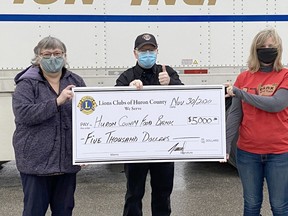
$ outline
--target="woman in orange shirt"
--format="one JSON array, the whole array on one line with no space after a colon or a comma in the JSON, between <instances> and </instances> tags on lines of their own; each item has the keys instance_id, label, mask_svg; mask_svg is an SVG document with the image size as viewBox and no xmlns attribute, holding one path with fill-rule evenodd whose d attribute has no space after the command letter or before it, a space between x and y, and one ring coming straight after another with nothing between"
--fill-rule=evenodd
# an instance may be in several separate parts
<instances>
[{"instance_id":1,"label":"woman in orange shirt","mask_svg":"<svg viewBox=\"0 0 288 216\"><path fill-rule=\"evenodd\" d=\"M227 118L227 152L229 155L232 140L239 131L239 138L237 144L237 166L240 178L242 183L244 196L244 216L259 216L263 199L263 186L265 178L267 183L271 208L274 216L283 216L288 215L288 112L288 70L284 68L281 62L282 52L282 40L274 29L266 29L261 31L255 36L251 46L248 62L248 70L239 74L234 85L227 88L228 94L233 97L230 111Z\"/></svg>"}]
</instances>

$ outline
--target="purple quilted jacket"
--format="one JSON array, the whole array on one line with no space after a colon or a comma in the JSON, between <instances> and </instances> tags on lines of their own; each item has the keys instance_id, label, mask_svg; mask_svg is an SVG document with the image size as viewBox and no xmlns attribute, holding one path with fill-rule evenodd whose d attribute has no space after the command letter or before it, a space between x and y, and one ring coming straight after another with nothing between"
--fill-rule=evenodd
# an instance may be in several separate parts
<instances>
[{"instance_id":1,"label":"purple quilted jacket","mask_svg":"<svg viewBox=\"0 0 288 216\"><path fill-rule=\"evenodd\" d=\"M35 66L31 66L15 76L16 88L13 97L12 103L15 119L16 129L13 136L13 145L15 153L16 164L19 171L26 174L45 175L60 173L75 173L79 171L81 167L72 165L72 101L68 102L58 107L55 100L58 96L41 73L39 67ZM68 85L72 84L78 87L82 87L86 85L81 77L63 68L63 74L60 81L60 92Z\"/></svg>"}]
</instances>

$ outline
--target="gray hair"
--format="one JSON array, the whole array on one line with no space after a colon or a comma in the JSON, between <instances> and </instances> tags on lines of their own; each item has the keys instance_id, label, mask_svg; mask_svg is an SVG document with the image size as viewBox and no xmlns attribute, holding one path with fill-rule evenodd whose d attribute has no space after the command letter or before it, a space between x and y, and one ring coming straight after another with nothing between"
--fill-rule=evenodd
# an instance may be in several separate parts
<instances>
[{"instance_id":1,"label":"gray hair","mask_svg":"<svg viewBox=\"0 0 288 216\"><path fill-rule=\"evenodd\" d=\"M34 53L35 55L31 62L34 65L39 65L41 51L44 49L61 49L65 55L67 50L65 44L57 38L50 36L43 38L37 45L34 49Z\"/></svg>"}]
</instances>

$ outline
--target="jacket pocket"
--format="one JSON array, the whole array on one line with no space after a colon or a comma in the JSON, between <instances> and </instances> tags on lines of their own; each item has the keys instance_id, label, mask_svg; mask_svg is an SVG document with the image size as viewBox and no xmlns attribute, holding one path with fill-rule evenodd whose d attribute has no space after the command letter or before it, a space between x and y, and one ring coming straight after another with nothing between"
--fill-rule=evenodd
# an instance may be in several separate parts
<instances>
[{"instance_id":1,"label":"jacket pocket","mask_svg":"<svg viewBox=\"0 0 288 216\"><path fill-rule=\"evenodd\" d=\"M46 166L52 153L55 145L56 129L57 128L49 126L51 127L44 127L40 129L37 130L37 128L33 129L29 134L26 140L25 146L23 150L24 156L25 159L29 161L26 161L33 166L39 166L44 167Z\"/></svg>"}]
</instances>

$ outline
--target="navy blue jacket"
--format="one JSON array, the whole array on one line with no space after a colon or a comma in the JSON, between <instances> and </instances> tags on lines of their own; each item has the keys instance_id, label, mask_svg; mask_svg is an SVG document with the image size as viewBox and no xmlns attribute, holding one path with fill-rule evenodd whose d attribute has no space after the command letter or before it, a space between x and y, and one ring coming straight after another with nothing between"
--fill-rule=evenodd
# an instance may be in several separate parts
<instances>
[{"instance_id":1,"label":"navy blue jacket","mask_svg":"<svg viewBox=\"0 0 288 216\"><path fill-rule=\"evenodd\" d=\"M16 130L13 135L13 145L15 153L16 164L19 171L26 174L47 175L58 173L75 173L79 171L81 167L72 165L72 102L70 101L58 107L56 101L58 95L52 88L48 82L41 73L39 67L35 66L31 66L15 76L16 89L13 95L12 104L15 117ZM85 86L83 79L79 76L63 68L63 73L60 82L60 92L67 86L72 84L78 87Z\"/></svg>"},{"instance_id":2,"label":"navy blue jacket","mask_svg":"<svg viewBox=\"0 0 288 216\"><path fill-rule=\"evenodd\" d=\"M130 82L136 79L138 79L142 81L143 85L160 85L158 77L159 77L159 73L162 72L162 65L155 64L151 69L144 69L140 67L138 63L134 66L135 67L130 68L122 73L116 81L116 86L129 86ZM170 67L169 66L165 66L167 72L170 77L170 81L169 85L183 85L181 81L177 72Z\"/></svg>"}]
</instances>

